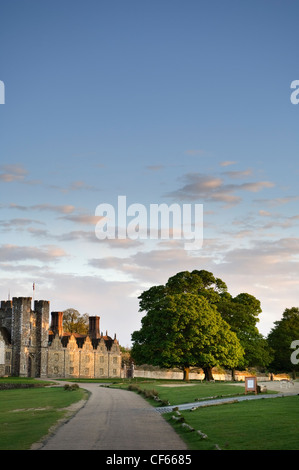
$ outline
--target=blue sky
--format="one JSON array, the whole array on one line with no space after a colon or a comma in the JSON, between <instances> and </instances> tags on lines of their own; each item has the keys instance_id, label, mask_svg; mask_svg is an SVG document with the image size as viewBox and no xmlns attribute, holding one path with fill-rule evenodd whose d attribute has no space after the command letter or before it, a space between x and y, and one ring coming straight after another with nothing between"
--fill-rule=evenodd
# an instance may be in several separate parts
<instances>
[{"instance_id":1,"label":"blue sky","mask_svg":"<svg viewBox=\"0 0 299 470\"><path fill-rule=\"evenodd\" d=\"M68 0L58 1L16 0L9 2L1 0L0 5L0 79L5 85L5 104L0 106L0 258L1 298L32 295L32 282L36 283L35 298L51 300L51 311L70 307L101 317L101 329L118 337L123 346L129 345L132 332L140 326L137 295L148 287L166 282L169 277L182 270L207 269L225 281L231 293L249 292L261 301L260 332L266 335L287 307L298 306L299 196L298 188L299 106L290 103L291 82L298 79L298 4L288 0L219 1L167 0L136 1ZM187 253L181 240L98 240L95 236L95 208L102 203L117 205L118 195L126 195L128 204L204 204L204 240L201 250Z\"/></svg>"}]
</instances>

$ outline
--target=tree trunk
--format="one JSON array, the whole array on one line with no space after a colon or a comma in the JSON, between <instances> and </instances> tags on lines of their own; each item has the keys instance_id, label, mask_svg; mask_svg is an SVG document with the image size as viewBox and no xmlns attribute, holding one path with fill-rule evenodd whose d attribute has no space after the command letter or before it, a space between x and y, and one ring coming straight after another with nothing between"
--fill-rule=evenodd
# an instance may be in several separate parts
<instances>
[{"instance_id":1,"label":"tree trunk","mask_svg":"<svg viewBox=\"0 0 299 470\"><path fill-rule=\"evenodd\" d=\"M208 367L210 366L206 367L203 367L203 369L205 376L204 380L207 381L215 380L213 378L212 371L212 367Z\"/></svg>"},{"instance_id":2,"label":"tree trunk","mask_svg":"<svg viewBox=\"0 0 299 470\"><path fill-rule=\"evenodd\" d=\"M186 366L185 368L184 366L184 371L183 371L184 373L183 380L187 382L189 381L189 377L190 367Z\"/></svg>"},{"instance_id":3,"label":"tree trunk","mask_svg":"<svg viewBox=\"0 0 299 470\"><path fill-rule=\"evenodd\" d=\"M231 369L232 379L232 381L236 381L235 373L235 369L233 369L235 368Z\"/></svg>"}]
</instances>

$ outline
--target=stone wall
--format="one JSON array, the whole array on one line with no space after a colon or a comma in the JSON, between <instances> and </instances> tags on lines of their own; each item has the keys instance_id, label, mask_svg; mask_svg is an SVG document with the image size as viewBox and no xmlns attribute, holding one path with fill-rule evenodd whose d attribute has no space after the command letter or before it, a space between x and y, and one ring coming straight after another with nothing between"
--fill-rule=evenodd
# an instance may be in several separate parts
<instances>
[{"instance_id":1,"label":"stone wall","mask_svg":"<svg viewBox=\"0 0 299 470\"><path fill-rule=\"evenodd\" d=\"M153 371L146 367L144 368L135 366L134 371L134 377L149 379L162 379L183 380L183 372L178 370L166 369L161 369L155 368ZM225 373L221 373L213 371L213 376L214 380L221 381L232 381L232 375L230 371L225 371ZM203 371L199 371L193 372L191 371L189 375L189 380L204 380L204 375ZM247 371L238 371L235 375L235 381L244 381L246 377L252 375ZM270 379L270 375L266 375L258 377L259 381L266 381Z\"/></svg>"}]
</instances>

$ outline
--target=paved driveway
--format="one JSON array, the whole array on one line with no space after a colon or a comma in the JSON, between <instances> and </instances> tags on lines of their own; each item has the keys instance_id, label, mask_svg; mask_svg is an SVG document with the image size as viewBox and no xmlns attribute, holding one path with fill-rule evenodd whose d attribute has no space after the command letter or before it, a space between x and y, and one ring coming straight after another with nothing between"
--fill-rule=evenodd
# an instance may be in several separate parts
<instances>
[{"instance_id":1,"label":"paved driveway","mask_svg":"<svg viewBox=\"0 0 299 470\"><path fill-rule=\"evenodd\" d=\"M141 397L133 392L101 387L97 384L85 384L81 386L91 392L90 397L86 403L69 421L58 428L55 434L38 448L42 450L161 450L186 450L187 448L185 444L160 414Z\"/></svg>"},{"instance_id":2,"label":"paved driveway","mask_svg":"<svg viewBox=\"0 0 299 470\"><path fill-rule=\"evenodd\" d=\"M298 394L299 392L299 382L290 381L282 380L277 380L275 381L258 382L258 385L262 385L267 387L268 390L271 390L276 391L280 393L293 393Z\"/></svg>"}]
</instances>

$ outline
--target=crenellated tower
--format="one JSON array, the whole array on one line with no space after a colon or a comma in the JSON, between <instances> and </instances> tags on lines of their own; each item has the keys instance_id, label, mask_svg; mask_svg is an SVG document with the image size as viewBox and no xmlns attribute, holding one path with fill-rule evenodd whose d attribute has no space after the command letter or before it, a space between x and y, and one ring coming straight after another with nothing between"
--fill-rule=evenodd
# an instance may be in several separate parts
<instances>
[{"instance_id":1,"label":"crenellated tower","mask_svg":"<svg viewBox=\"0 0 299 470\"><path fill-rule=\"evenodd\" d=\"M35 372L35 377L47 377L47 351L49 339L49 313L50 305L49 301L44 300L34 301L35 324L36 328L35 331L36 335L35 340L36 349Z\"/></svg>"},{"instance_id":2,"label":"crenellated tower","mask_svg":"<svg viewBox=\"0 0 299 470\"><path fill-rule=\"evenodd\" d=\"M28 377L29 359L30 333L31 303L32 297L14 297L12 300L12 328L11 332L12 352L12 375L15 376Z\"/></svg>"}]
</instances>

